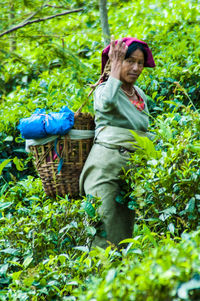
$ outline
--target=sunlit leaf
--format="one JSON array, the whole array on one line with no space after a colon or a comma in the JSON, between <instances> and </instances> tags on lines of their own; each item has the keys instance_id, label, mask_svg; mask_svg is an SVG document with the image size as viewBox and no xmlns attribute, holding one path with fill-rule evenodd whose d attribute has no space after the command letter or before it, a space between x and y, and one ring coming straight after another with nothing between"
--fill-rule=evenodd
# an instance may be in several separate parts
<instances>
[{"instance_id":1,"label":"sunlit leaf","mask_svg":"<svg viewBox=\"0 0 200 301\"><path fill-rule=\"evenodd\" d=\"M3 161L0 165L0 175L1 175L3 170L6 166L8 163L12 161L12 159L7 159Z\"/></svg>"}]
</instances>

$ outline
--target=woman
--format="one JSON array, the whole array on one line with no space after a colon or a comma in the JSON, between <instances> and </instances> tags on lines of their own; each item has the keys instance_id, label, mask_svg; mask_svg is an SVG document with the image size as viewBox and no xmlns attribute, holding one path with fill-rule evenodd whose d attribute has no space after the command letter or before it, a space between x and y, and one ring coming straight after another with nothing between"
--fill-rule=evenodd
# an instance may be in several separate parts
<instances>
[{"instance_id":1,"label":"woman","mask_svg":"<svg viewBox=\"0 0 200 301\"><path fill-rule=\"evenodd\" d=\"M96 127L94 144L86 162L80 177L80 187L81 193L89 194L101 198L102 204L99 209L101 220L101 225L98 225L96 235L92 245L106 248L109 242L117 245L121 240L132 237L134 221L134 211L128 209L127 206L116 202L116 198L120 192L120 176L122 168L127 169L127 162L130 157L130 153L134 151L133 145L131 143L134 139L130 129L142 136L148 136L147 130L148 126L148 110L145 95L141 89L134 85L143 70L144 67L155 67L155 65L151 51L146 43L135 38L125 38L115 41L112 35L111 44L105 48L102 54L102 69L101 84L97 87L94 97L95 121Z\"/></svg>"}]
</instances>

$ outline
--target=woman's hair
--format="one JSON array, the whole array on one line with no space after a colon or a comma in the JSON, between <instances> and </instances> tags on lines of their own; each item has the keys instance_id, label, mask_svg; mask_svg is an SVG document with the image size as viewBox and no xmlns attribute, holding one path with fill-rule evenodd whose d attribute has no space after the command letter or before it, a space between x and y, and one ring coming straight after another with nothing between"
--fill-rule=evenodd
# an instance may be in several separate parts
<instances>
[{"instance_id":1,"label":"woman's hair","mask_svg":"<svg viewBox=\"0 0 200 301\"><path fill-rule=\"evenodd\" d=\"M146 50L144 46L143 45L143 44L137 42L133 42L128 48L125 58L125 59L129 58L132 53L138 49L142 51L144 56L144 62L146 62L148 57L147 51Z\"/></svg>"},{"instance_id":2,"label":"woman's hair","mask_svg":"<svg viewBox=\"0 0 200 301\"><path fill-rule=\"evenodd\" d=\"M144 62L146 62L148 57L148 56L147 52L145 48L141 43L137 42L133 42L132 44L128 46L128 48L127 52L125 56L125 59L129 58L132 53L138 49L142 51L144 56ZM104 68L103 74L102 74L101 78L100 83L107 81L108 78L110 74L111 69L110 60L108 59Z\"/></svg>"}]
</instances>

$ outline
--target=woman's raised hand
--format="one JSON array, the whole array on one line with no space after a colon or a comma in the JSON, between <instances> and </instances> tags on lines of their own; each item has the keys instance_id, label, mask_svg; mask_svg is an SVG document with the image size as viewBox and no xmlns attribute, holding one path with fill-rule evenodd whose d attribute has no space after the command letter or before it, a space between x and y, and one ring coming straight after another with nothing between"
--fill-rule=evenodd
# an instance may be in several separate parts
<instances>
[{"instance_id":1,"label":"woman's raised hand","mask_svg":"<svg viewBox=\"0 0 200 301\"><path fill-rule=\"evenodd\" d=\"M113 35L111 36L111 40L110 49L108 55L111 62L112 63L122 63L125 57L126 53L128 49L128 46L121 40L123 39L119 39L117 43L115 45L115 40Z\"/></svg>"},{"instance_id":2,"label":"woman's raised hand","mask_svg":"<svg viewBox=\"0 0 200 301\"><path fill-rule=\"evenodd\" d=\"M121 70L123 61L125 57L128 47L122 40L123 39L119 39L117 43L115 44L114 36L112 34L111 39L110 49L108 55L110 60L111 66L111 70L110 75L115 78L120 79Z\"/></svg>"}]
</instances>

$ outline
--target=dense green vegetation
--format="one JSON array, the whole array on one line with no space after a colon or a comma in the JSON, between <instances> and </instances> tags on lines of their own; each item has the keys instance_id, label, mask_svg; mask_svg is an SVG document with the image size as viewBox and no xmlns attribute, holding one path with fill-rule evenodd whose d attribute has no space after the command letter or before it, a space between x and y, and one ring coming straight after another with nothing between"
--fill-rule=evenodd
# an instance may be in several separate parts
<instances>
[{"instance_id":1,"label":"dense green vegetation","mask_svg":"<svg viewBox=\"0 0 200 301\"><path fill-rule=\"evenodd\" d=\"M121 243L121 252L111 245L105 251L99 248L89 251L90 242L95 233L95 225L98 221L97 208L100 202L89 196L78 200L72 200L67 197L51 199L46 196L42 188L41 182L32 164L32 156L25 153L23 140L20 136L17 126L20 118L30 116L36 108L44 108L48 111L57 111L65 104L75 112L85 100L90 89L89 85L97 81L100 73L100 58L103 42L97 2L72 0L52 1L38 1L20 0L13 4L7 0L3 0L0 5L1 9L0 33L6 31L30 17L33 12L37 12L33 19L42 18L77 8L85 8L82 11L27 26L0 37L0 163L0 300L128 300L166 301L171 300L200 300L200 259L199 255L200 235L200 122L199 114L200 84L200 44L200 8L198 0L159 0L108 1L110 31L117 38L121 36L135 36L148 42L154 54L156 65L154 70L145 70L138 81L138 85L143 89L148 96L150 112L150 130L155 136L154 144L142 139L137 142L141 146L130 161L130 170L123 176L125 183L118 201L123 202L128 199L127 205L136 212L136 223L132 238ZM83 110L93 113L92 96Z\"/></svg>"}]
</instances>

